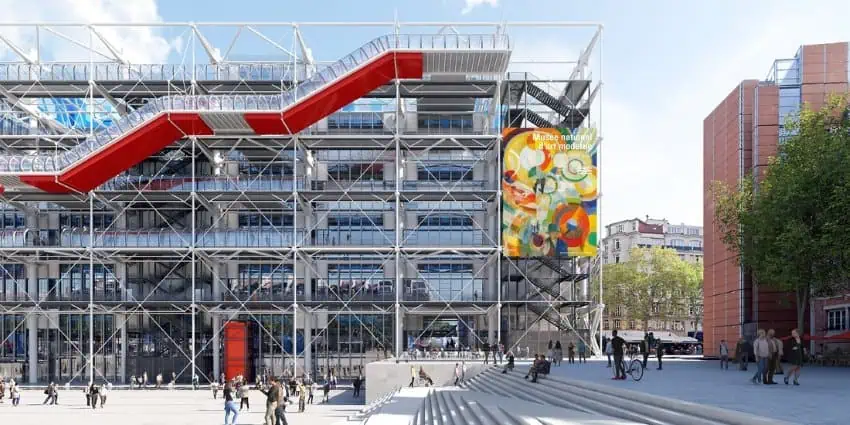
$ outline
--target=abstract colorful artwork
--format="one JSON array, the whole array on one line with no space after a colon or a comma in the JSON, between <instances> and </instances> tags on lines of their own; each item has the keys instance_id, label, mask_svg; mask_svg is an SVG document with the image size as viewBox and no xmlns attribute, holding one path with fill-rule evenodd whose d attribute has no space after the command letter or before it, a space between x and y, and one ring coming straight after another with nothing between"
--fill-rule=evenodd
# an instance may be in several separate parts
<instances>
[{"instance_id":1,"label":"abstract colorful artwork","mask_svg":"<svg viewBox=\"0 0 850 425\"><path fill-rule=\"evenodd\" d=\"M544 256L566 255L573 256L595 256L597 252L597 225L598 175L596 153L596 130L591 128L571 130L567 129L541 128L526 129L508 128L503 131L503 176L502 180L503 200L502 229L504 254L509 257Z\"/></svg>"}]
</instances>

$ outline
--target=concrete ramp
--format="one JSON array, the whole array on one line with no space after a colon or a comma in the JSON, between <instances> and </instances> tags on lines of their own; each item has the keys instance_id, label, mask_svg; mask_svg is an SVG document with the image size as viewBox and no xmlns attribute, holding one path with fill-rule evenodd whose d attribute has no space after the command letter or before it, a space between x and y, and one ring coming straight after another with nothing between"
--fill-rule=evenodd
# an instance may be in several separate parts
<instances>
[{"instance_id":1,"label":"concrete ramp","mask_svg":"<svg viewBox=\"0 0 850 425\"><path fill-rule=\"evenodd\" d=\"M411 366L418 371L421 366L432 379L435 387L441 387L449 385L453 385L456 361L425 361L397 362L393 360L368 363L365 368L365 377L366 381L365 394L367 404L374 402L378 398L398 387L407 387L411 379ZM483 362L466 361L466 380L470 379L485 369ZM421 386L417 378L414 386Z\"/></svg>"}]
</instances>

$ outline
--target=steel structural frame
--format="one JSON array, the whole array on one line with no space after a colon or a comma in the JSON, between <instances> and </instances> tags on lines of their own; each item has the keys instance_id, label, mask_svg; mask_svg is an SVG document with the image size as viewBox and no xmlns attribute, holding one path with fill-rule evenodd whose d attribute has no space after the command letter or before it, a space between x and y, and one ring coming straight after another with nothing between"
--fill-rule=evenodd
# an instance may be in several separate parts
<instances>
[{"instance_id":1,"label":"steel structural frame","mask_svg":"<svg viewBox=\"0 0 850 425\"><path fill-rule=\"evenodd\" d=\"M191 314L191 353L182 353L190 360L192 380L197 376L196 318L199 312L225 316L268 314L292 315L293 342L298 340L298 315L315 313L315 302L300 299L296 291L292 290L292 302L271 309L251 307L242 301L235 307L195 300L196 274L201 266L213 267L224 258L264 258L291 263L294 283L298 280L298 262L327 253L374 254L395 262L395 300L391 306L349 307L351 300L325 303L326 312L353 314L359 321L358 314L394 314L395 356L401 357L405 313L429 311L427 306L402 299L403 286L402 263L423 255L451 253L459 258L486 258L485 265L493 262L499 271L503 261L512 261L502 256L501 230L495 231L496 238L479 247L457 246L449 247L404 246L401 215L402 204L411 201L400 184L405 153L430 149L447 141L464 149L467 142L495 156L495 166L501 167L502 132L491 134L407 134L401 128L397 118L392 135L325 135L297 134L287 138L228 136L209 138L189 137L180 142L181 148L192 152L191 193L182 198L175 194L175 201L191 209L191 240L182 248L107 248L90 245L80 248L62 248L0 247L0 260L29 263L45 253L89 263L89 299L86 308L81 309L68 302L66 312L86 312L89 316L89 338L87 350L75 347L85 360L89 381L95 380L94 358L102 348L95 349L93 327L95 314L147 314L158 327L153 314ZM394 243L389 247L312 247L299 245L298 206L306 203L305 194L294 183L292 192L278 198L281 203L293 203L292 245L279 248L208 248L195 246L198 223L195 217L199 207L211 211L225 203L230 208L252 196L244 191L236 200L220 201L197 189L198 176L194 163L199 153L208 156L219 140L236 139L234 149L244 140L269 144L282 152L288 149L292 152L293 182L298 178L298 156L312 149L334 149L319 144L334 140L358 141L366 150L381 146L394 152L395 189L389 199L394 205ZM455 33L465 28L492 28L497 34L513 28L595 28L593 39L577 60L543 59L513 59L512 64L552 64L575 65L570 80L583 75L589 66L587 58L595 49L599 56L597 85L601 87L602 24L582 22L395 22L334 22L150 23L0 23L0 36L8 28L34 28L36 34L53 34L88 52L90 65L95 65L95 55L116 64L130 64L104 32L116 27L182 28L190 34L192 70L196 64L224 65L244 62L228 60L228 55L243 30L254 34L290 58L292 83L296 84L301 67L314 69L325 64L314 60L299 29L311 27L383 27L396 33L430 27ZM111 305L94 300L94 265L119 261L131 262L167 256L188 259L191 269L191 301L188 306L176 303L163 310L147 310L148 300ZM111 208L118 216L126 213L132 202L116 197L113 192L96 191L66 195L66 199L74 199L86 207L90 225L100 208ZM439 314L451 313L460 319L459 311L495 315L495 340L501 341L502 282L497 271L495 300L475 303L469 308L454 308L453 300L439 300L445 306ZM0 147L10 151L29 148L21 142L32 139L53 140L56 147L79 136L68 131L66 135L0 136ZM39 66L57 62L45 60L37 36L34 57L7 37L0 37L0 46L9 50L19 59L15 63ZM49 317L40 300L30 295L25 303L0 302L0 312ZM227 50L215 49L204 35L204 30L217 27L239 28ZM127 104L109 96L92 78L85 93L92 115L96 98L102 98L117 107ZM600 340L602 332L602 267L594 267L599 275L600 300L586 310L598 312L583 319L591 329L599 326ZM293 46L286 48L262 33L268 27L292 28ZM494 193L480 200L495 207L495 226L501 226L502 189L497 180ZM0 197L0 201L24 211L30 209L26 196L8 193ZM396 118L405 114L399 81L394 81ZM81 28L88 33L89 45L67 35L63 31ZM507 83L502 75L495 79L494 105L501 105L501 86ZM182 89L191 94L203 94L204 88L193 80ZM451 188L442 187L439 193L444 195L438 202L456 200ZM598 223L602 223L602 187L600 170ZM132 199L148 200L150 194L136 189ZM292 365L297 375L299 351L293 349ZM354 199L347 188L337 200ZM602 113L595 117L598 130L602 134ZM206 54L203 60L196 58L196 45ZM95 241L94 226L89 225L89 241ZM253 211L264 215L263 207L254 205ZM487 117L489 123L497 117L499 111ZM594 101L601 111L602 96ZM89 134L94 132L94 122L90 120ZM484 225L474 228L487 234ZM598 165L602 168L601 144ZM33 115L40 123L45 118Z\"/></svg>"}]
</instances>

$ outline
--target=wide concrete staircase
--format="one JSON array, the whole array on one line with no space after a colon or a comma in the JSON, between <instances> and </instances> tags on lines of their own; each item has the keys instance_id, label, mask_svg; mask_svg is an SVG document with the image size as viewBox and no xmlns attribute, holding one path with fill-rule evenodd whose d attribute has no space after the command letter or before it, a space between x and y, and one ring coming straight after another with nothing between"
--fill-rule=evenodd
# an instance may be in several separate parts
<instances>
[{"instance_id":1,"label":"wide concrete staircase","mask_svg":"<svg viewBox=\"0 0 850 425\"><path fill-rule=\"evenodd\" d=\"M769 425L789 424L773 419L768 419L740 412L671 399L584 381L567 379L559 377L541 377L537 383L531 383L523 378L526 366L506 374L502 374L500 368L490 368L462 385L469 390L502 397L509 400L520 400L542 406L552 406L593 416L615 418L633 423L659 425ZM505 423L503 422L478 422L483 423ZM422 425L432 422L417 422ZM504 406L510 406L511 402L506 402Z\"/></svg>"}]
</instances>

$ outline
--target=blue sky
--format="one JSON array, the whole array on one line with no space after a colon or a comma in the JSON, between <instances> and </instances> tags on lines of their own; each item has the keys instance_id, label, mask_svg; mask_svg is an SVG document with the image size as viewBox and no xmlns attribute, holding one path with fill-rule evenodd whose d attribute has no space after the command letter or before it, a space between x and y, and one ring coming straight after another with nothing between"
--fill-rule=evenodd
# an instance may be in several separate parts
<instances>
[{"instance_id":1,"label":"blue sky","mask_svg":"<svg viewBox=\"0 0 850 425\"><path fill-rule=\"evenodd\" d=\"M3 21L25 20L118 21L391 21L396 11L401 21L596 21L604 23L602 75L605 85L602 101L602 132L604 141L602 222L646 216L702 225L702 119L744 78L764 78L774 58L792 56L800 44L850 40L850 29L845 22L850 13L849 1L651 1L499 0L361 1L181 0L0 0L0 10L6 11ZM589 37L570 38L554 32L517 29L509 31L517 47L514 57L544 56L574 59ZM367 40L369 30L313 30L309 38L316 59L333 59ZM126 52L136 50L139 57L147 59L169 49L170 37L164 34L165 41L148 35L129 37L121 48ZM570 69L556 69L549 65L534 72L568 74Z\"/></svg>"}]
</instances>

